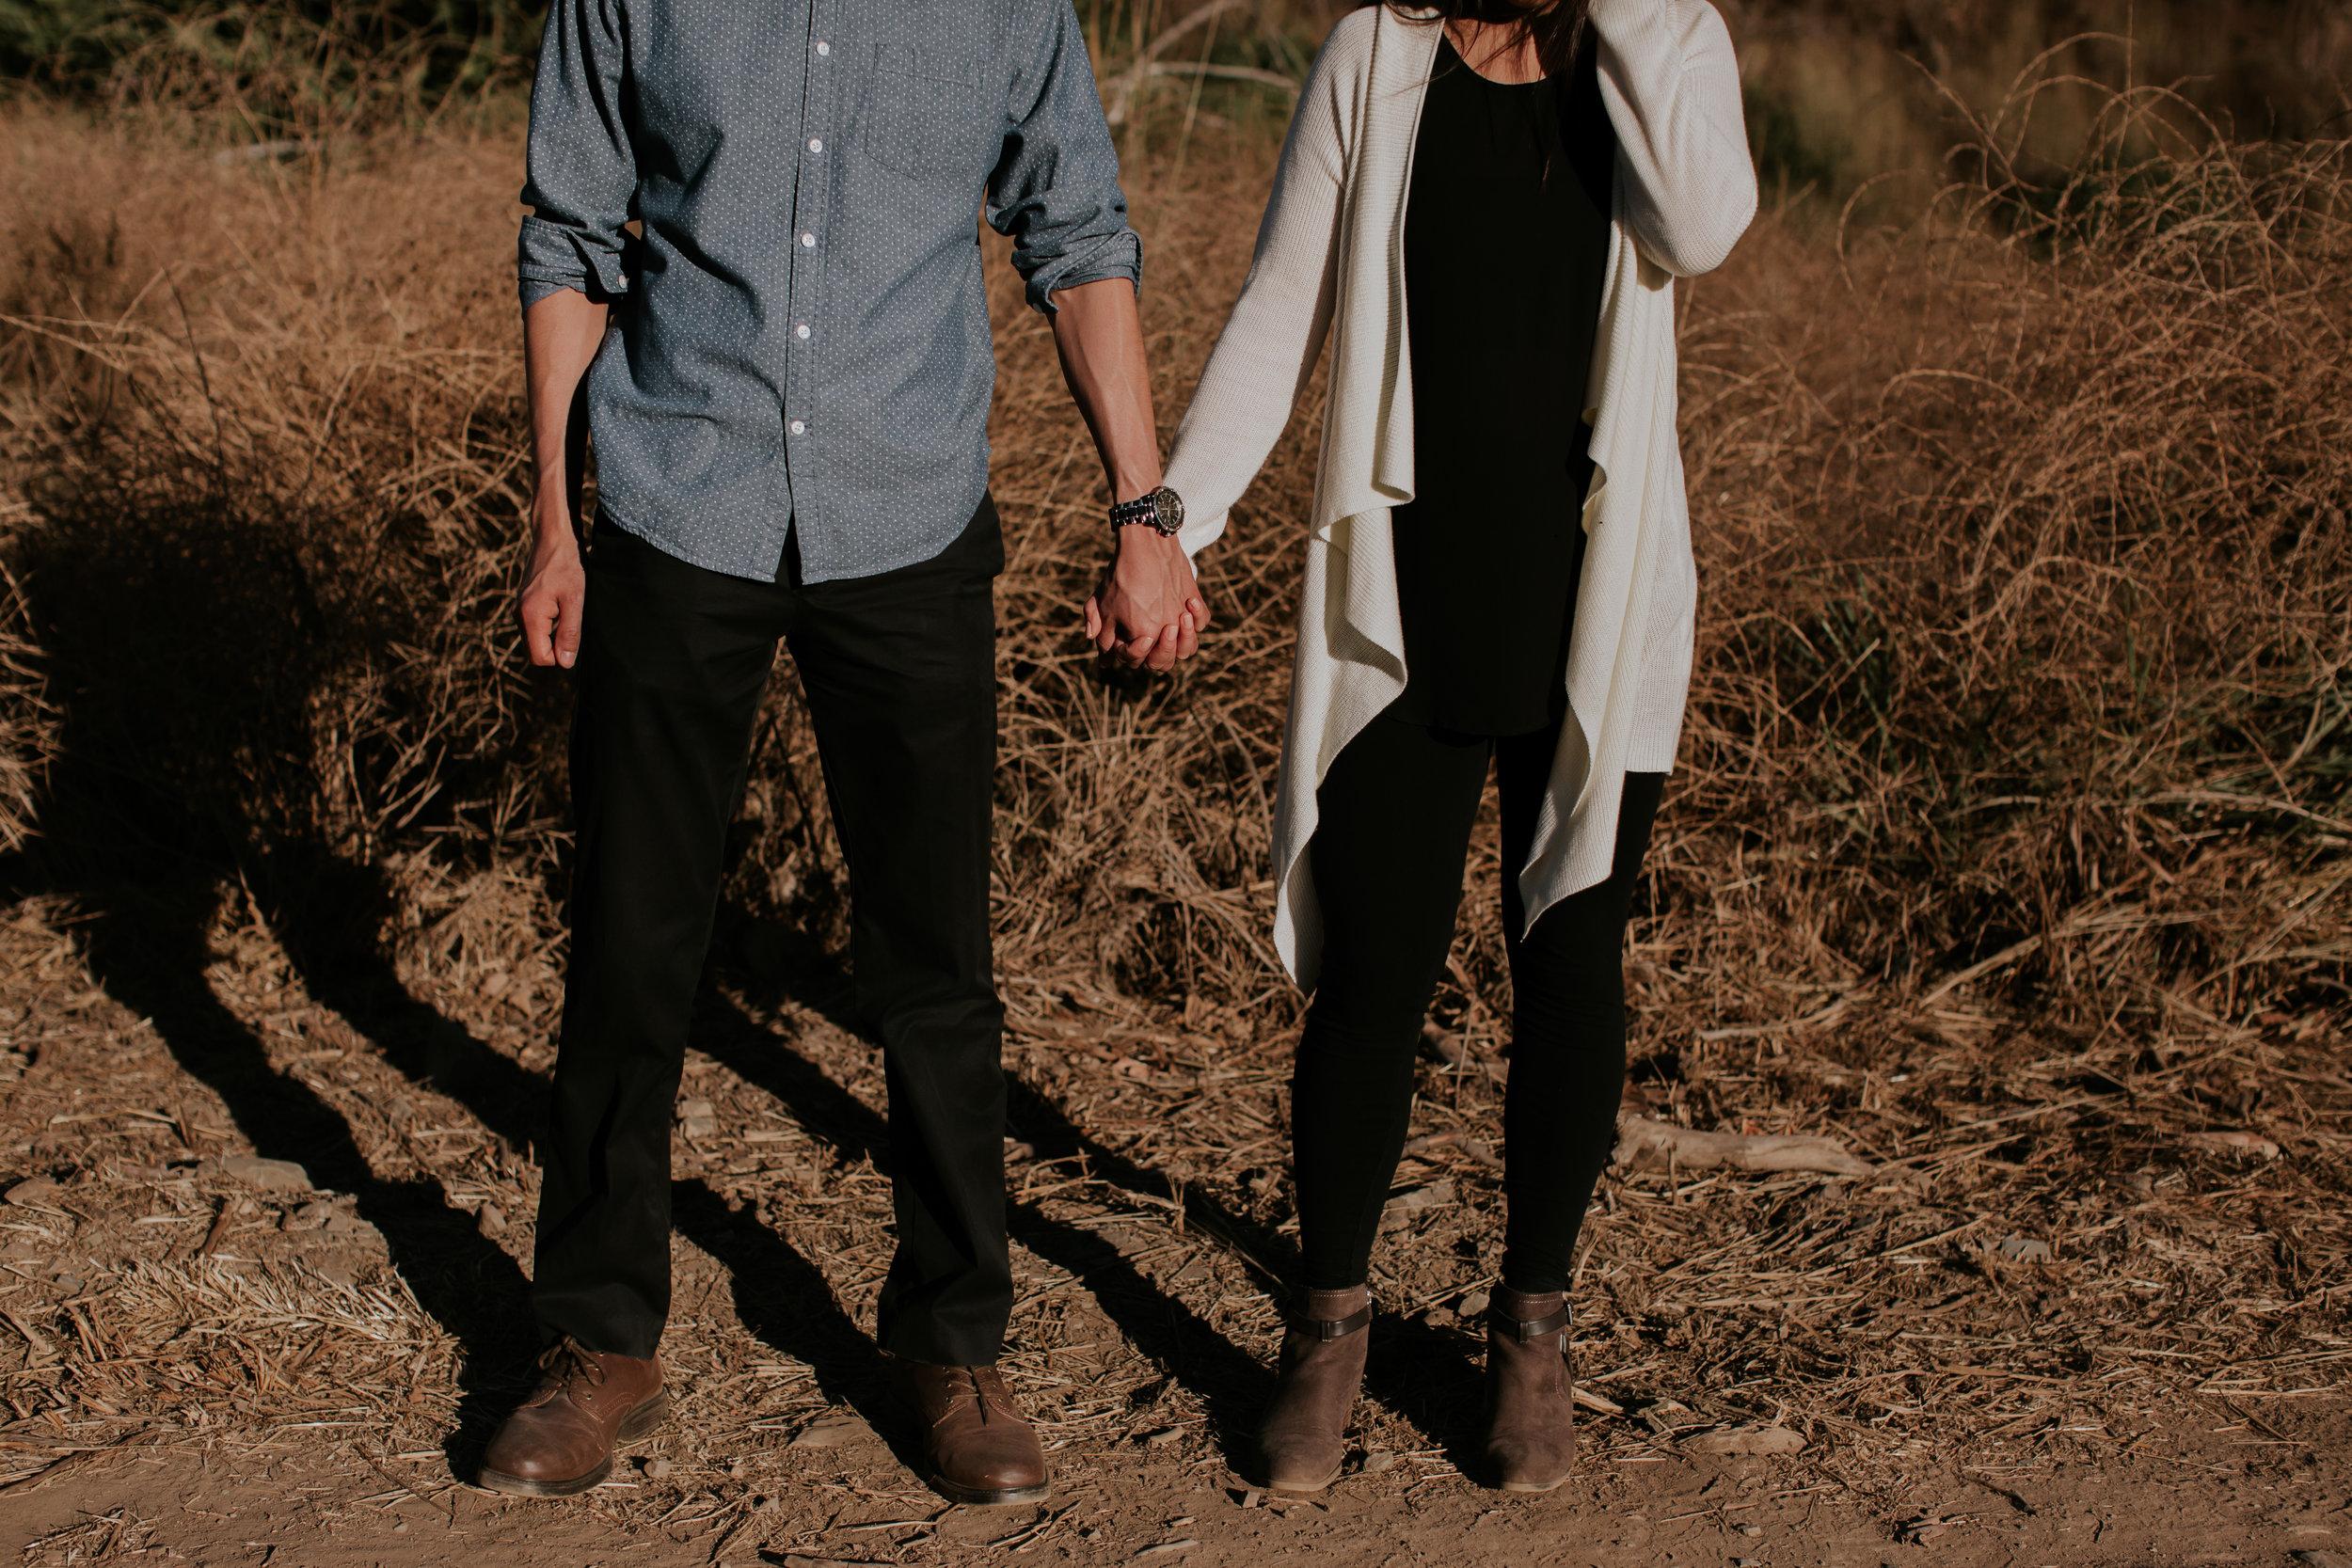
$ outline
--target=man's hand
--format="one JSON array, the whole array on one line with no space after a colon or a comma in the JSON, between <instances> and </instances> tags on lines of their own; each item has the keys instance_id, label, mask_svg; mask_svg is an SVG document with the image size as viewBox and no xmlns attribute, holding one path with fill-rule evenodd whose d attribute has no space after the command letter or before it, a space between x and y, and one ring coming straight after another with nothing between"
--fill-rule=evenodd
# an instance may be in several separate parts
<instances>
[{"instance_id":1,"label":"man's hand","mask_svg":"<svg viewBox=\"0 0 2352 1568\"><path fill-rule=\"evenodd\" d=\"M1087 634L1103 654L1127 667L1165 673L1198 650L1198 634L1210 624L1210 611L1184 554L1176 540L1142 524L1120 529L1115 552L1085 610Z\"/></svg>"},{"instance_id":2,"label":"man's hand","mask_svg":"<svg viewBox=\"0 0 2352 1568\"><path fill-rule=\"evenodd\" d=\"M1134 500L1159 486L1161 471L1146 358L1133 284L1116 277L1057 291L1053 325L1065 379L1096 441L1114 501ZM1119 529L1116 550L1085 610L1087 635L1105 656L1128 666L1164 673L1195 652L1210 614L1186 558L1175 540L1141 524Z\"/></svg>"},{"instance_id":3,"label":"man's hand","mask_svg":"<svg viewBox=\"0 0 2352 1568\"><path fill-rule=\"evenodd\" d=\"M538 523L529 576L517 604L531 663L540 667L556 665L568 670L575 664L581 639L586 581L579 542L568 514L559 514L554 519Z\"/></svg>"},{"instance_id":4,"label":"man's hand","mask_svg":"<svg viewBox=\"0 0 2352 1568\"><path fill-rule=\"evenodd\" d=\"M526 363L535 480L532 510L534 541L530 572L516 609L532 665L573 667L582 636L585 581L580 545L580 494L587 446L584 377L601 343L610 309L576 291L563 290L534 302L525 314Z\"/></svg>"}]
</instances>

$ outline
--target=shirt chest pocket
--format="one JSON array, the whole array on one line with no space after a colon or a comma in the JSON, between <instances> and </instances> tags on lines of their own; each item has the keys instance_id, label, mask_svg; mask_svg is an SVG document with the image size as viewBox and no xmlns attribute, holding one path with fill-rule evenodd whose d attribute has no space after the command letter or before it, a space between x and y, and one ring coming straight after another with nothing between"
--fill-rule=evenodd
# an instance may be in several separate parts
<instances>
[{"instance_id":1,"label":"shirt chest pocket","mask_svg":"<svg viewBox=\"0 0 2352 1568\"><path fill-rule=\"evenodd\" d=\"M901 43L877 43L860 135L865 153L875 162L914 179L936 182L986 177L984 161L1002 135L1000 119L984 112L977 68L969 59Z\"/></svg>"}]
</instances>

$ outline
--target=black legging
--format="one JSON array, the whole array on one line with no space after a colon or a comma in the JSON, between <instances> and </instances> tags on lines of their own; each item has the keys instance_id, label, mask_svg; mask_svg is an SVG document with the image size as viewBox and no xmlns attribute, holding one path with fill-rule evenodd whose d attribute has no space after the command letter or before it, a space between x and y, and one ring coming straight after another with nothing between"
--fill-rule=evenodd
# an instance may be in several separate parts
<instances>
[{"instance_id":1,"label":"black legging","mask_svg":"<svg viewBox=\"0 0 2352 1568\"><path fill-rule=\"evenodd\" d=\"M1565 1290L1581 1217L1611 1150L1626 1066L1622 946L1629 902L1664 783L1662 773L1626 774L1612 877L1549 908L1523 941L1516 873L1525 863L1557 743L1557 729L1499 739L1453 734L1382 717L1368 726L1337 758L1318 793L1320 818L1309 853L1324 926L1322 969L1296 1057L1292 1117L1306 1288L1341 1291L1365 1282L1375 1231L1406 1135L1420 1029L1452 942L1469 842L1492 752L1501 794L1503 912L1515 996L1513 1049L1504 1108L1506 1224L1503 1283L1529 1292Z\"/></svg>"}]
</instances>

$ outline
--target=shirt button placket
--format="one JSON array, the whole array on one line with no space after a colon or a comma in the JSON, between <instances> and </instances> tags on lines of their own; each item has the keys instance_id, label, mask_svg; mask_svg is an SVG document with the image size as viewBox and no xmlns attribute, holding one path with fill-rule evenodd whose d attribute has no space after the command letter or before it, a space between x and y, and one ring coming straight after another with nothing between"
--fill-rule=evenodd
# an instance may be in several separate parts
<instances>
[{"instance_id":1,"label":"shirt button placket","mask_svg":"<svg viewBox=\"0 0 2352 1568\"><path fill-rule=\"evenodd\" d=\"M829 0L803 0L809 7L812 56L805 76L797 134L804 149L794 190L793 231L801 253L790 269L794 344L810 342L816 311L818 230L823 227L826 191L821 158L826 150L821 134L834 100L829 64L833 50L829 40L814 36L826 26ZM787 355L785 426L789 443L802 440L809 432L809 390L814 385L813 370L803 356ZM822 519L806 515L814 488L800 482L810 477L787 458L787 472L806 548L822 533Z\"/></svg>"},{"instance_id":2,"label":"shirt button placket","mask_svg":"<svg viewBox=\"0 0 2352 1568\"><path fill-rule=\"evenodd\" d=\"M814 162L825 150L822 136L806 135L804 145L809 157L803 170L803 179L796 182L801 210L804 213L814 206L810 180L821 180ZM806 133L812 109L831 103L830 87L812 71L803 108L803 129ZM813 281L803 263L796 272L796 294L804 305L813 292ZM815 251L818 242L814 229L803 229L798 235L799 245L805 251ZM786 423L790 436L805 436L808 427L805 418L790 417ZM804 318L794 325L794 339L805 342L812 339L812 328ZM828 60L832 53L830 40L818 40L813 43L813 54L820 60ZM806 371L801 370L790 378L794 388L807 385Z\"/></svg>"}]
</instances>

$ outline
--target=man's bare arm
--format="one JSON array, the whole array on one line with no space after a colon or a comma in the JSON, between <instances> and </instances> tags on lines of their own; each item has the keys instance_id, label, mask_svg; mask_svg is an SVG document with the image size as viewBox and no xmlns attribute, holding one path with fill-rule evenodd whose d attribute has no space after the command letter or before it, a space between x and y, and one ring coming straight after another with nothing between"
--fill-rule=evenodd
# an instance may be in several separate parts
<instances>
[{"instance_id":1,"label":"man's bare arm","mask_svg":"<svg viewBox=\"0 0 2352 1568\"><path fill-rule=\"evenodd\" d=\"M535 301L525 313L525 345L534 483L531 513L534 540L529 574L517 605L531 663L572 668L580 643L585 586L579 531L580 490L586 453L586 415L582 383L605 333L610 308L568 288Z\"/></svg>"},{"instance_id":2,"label":"man's bare arm","mask_svg":"<svg viewBox=\"0 0 2352 1568\"><path fill-rule=\"evenodd\" d=\"M1094 437L1116 502L1134 499L1159 486L1162 475L1146 358L1133 285L1123 278L1106 278L1059 291L1054 294L1054 329L1065 380ZM1086 608L1087 632L1102 651L1127 664L1164 672L1197 650L1197 633L1209 624L1211 613L1177 540L1139 524L1119 530L1112 560Z\"/></svg>"}]
</instances>

